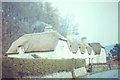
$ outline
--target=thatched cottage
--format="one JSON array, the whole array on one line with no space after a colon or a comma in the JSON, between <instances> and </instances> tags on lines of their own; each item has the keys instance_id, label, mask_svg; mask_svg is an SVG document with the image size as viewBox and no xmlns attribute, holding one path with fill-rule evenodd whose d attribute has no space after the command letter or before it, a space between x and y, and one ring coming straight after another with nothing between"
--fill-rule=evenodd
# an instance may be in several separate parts
<instances>
[{"instance_id":1,"label":"thatched cottage","mask_svg":"<svg viewBox=\"0 0 120 80\"><path fill-rule=\"evenodd\" d=\"M105 63L106 61L106 53L104 47L101 46L100 43L87 43L87 40L84 36L81 40L81 42L74 42L73 40L69 39L66 38L61 35L57 32L56 31L52 31L52 27L50 26L45 28L45 32L40 33L26 34L21 37L12 43L11 47L8 49L7 54L8 52L8 57L25 58L39 58L56 59L62 59L75 58L79 58L86 59L86 64L93 63Z\"/></svg>"}]
</instances>

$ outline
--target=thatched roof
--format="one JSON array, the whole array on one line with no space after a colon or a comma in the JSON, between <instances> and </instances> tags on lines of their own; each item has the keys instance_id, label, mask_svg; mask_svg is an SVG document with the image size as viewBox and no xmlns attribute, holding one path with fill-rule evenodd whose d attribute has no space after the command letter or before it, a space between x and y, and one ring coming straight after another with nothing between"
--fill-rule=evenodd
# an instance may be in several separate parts
<instances>
[{"instance_id":1,"label":"thatched roof","mask_svg":"<svg viewBox=\"0 0 120 80\"><path fill-rule=\"evenodd\" d=\"M83 55L85 53L85 49L87 49L89 55L90 53L91 55L92 49L89 45L88 45L81 42L81 44L79 41L78 45L81 52Z\"/></svg>"},{"instance_id":2,"label":"thatched roof","mask_svg":"<svg viewBox=\"0 0 120 80\"><path fill-rule=\"evenodd\" d=\"M64 41L68 40L61 35L55 31L52 32L44 32L40 33L26 34L21 37L12 43L11 47L8 49L7 53L17 53L18 46L23 45L25 48L25 52L29 52L44 51L48 51L55 50L57 44L59 39L62 40L66 40Z\"/></svg>"},{"instance_id":3,"label":"thatched roof","mask_svg":"<svg viewBox=\"0 0 120 80\"><path fill-rule=\"evenodd\" d=\"M83 55L85 53L85 49L87 49L88 54L91 54L92 50L92 49L89 45L82 42L76 42L73 40L68 39L67 42L69 48L72 53L76 53L78 50L79 48L80 50L80 51Z\"/></svg>"},{"instance_id":4,"label":"thatched roof","mask_svg":"<svg viewBox=\"0 0 120 80\"><path fill-rule=\"evenodd\" d=\"M69 48L71 52L75 54L75 52L76 54L78 50L78 46L77 43L70 40L67 40L67 43Z\"/></svg>"},{"instance_id":5,"label":"thatched roof","mask_svg":"<svg viewBox=\"0 0 120 80\"><path fill-rule=\"evenodd\" d=\"M101 48L105 48L99 43L89 43L89 44L93 49L95 53L95 54L99 55L101 51Z\"/></svg>"}]
</instances>

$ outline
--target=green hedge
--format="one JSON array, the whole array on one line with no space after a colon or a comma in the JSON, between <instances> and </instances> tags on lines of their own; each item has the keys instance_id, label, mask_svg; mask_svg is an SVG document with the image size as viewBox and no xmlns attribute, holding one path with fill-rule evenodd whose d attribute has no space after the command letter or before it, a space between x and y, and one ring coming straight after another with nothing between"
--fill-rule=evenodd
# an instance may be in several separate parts
<instances>
[{"instance_id":1,"label":"green hedge","mask_svg":"<svg viewBox=\"0 0 120 80\"><path fill-rule=\"evenodd\" d=\"M84 67L85 65L85 60L83 59L29 59L21 58L23 59L19 58L15 58L3 57L2 62L2 72L3 78L18 78L26 76L35 75L43 75L56 72L67 71L71 71L74 69L72 68L77 68Z\"/></svg>"}]
</instances>

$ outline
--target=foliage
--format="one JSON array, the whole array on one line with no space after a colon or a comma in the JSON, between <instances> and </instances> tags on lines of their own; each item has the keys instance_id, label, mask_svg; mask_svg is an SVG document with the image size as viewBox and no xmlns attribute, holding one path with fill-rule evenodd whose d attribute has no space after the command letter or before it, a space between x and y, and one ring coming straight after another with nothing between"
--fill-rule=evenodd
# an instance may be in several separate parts
<instances>
[{"instance_id":1,"label":"foliage","mask_svg":"<svg viewBox=\"0 0 120 80\"><path fill-rule=\"evenodd\" d=\"M34 33L43 32L44 30L45 25L43 24L48 24L52 25L55 30L60 26L59 23L59 19L58 12L56 8L52 7L51 3L42 1L40 2L3 2L2 5L2 20L3 32L2 30L3 34L3 53L5 53L8 49L13 41L17 40L16 39L24 34Z\"/></svg>"},{"instance_id":2,"label":"foliage","mask_svg":"<svg viewBox=\"0 0 120 80\"><path fill-rule=\"evenodd\" d=\"M26 76L35 75L43 75L56 72L67 71L71 71L74 69L72 68L77 68L84 67L85 65L85 60L83 59L29 59L19 58L15 58L3 57L2 66L2 72L3 78L18 78Z\"/></svg>"},{"instance_id":3,"label":"foliage","mask_svg":"<svg viewBox=\"0 0 120 80\"><path fill-rule=\"evenodd\" d=\"M77 28L78 26L75 22L72 16L60 16L59 12L58 12L57 8L53 7L51 3L49 2L43 1L39 1L41 2L3 2L2 5L2 27L3 25L2 32L3 44L2 49L3 47L3 53L7 52L8 49L12 43L14 41L24 34L35 33L43 32L45 27L45 24L49 24L53 26L53 29L61 34L66 37L66 35L71 33L75 34L78 33Z\"/></svg>"},{"instance_id":4,"label":"foliage","mask_svg":"<svg viewBox=\"0 0 120 80\"><path fill-rule=\"evenodd\" d=\"M110 50L111 53L113 57L115 56L117 60L119 60L120 62L120 57L119 59L120 53L120 44L116 44L113 49Z\"/></svg>"}]
</instances>

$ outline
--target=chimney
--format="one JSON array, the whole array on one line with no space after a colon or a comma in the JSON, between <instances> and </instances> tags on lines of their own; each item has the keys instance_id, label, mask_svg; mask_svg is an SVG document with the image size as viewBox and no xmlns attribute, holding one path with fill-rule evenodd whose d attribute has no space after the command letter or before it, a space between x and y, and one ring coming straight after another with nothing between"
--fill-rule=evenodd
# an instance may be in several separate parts
<instances>
[{"instance_id":1,"label":"chimney","mask_svg":"<svg viewBox=\"0 0 120 80\"><path fill-rule=\"evenodd\" d=\"M87 38L86 37L82 37L81 40L82 43L87 44Z\"/></svg>"},{"instance_id":2,"label":"chimney","mask_svg":"<svg viewBox=\"0 0 120 80\"><path fill-rule=\"evenodd\" d=\"M53 31L53 27L52 26L47 24L45 27L44 32L49 32Z\"/></svg>"},{"instance_id":3,"label":"chimney","mask_svg":"<svg viewBox=\"0 0 120 80\"><path fill-rule=\"evenodd\" d=\"M67 39L71 41L73 41L73 36L69 31L67 34Z\"/></svg>"}]
</instances>

